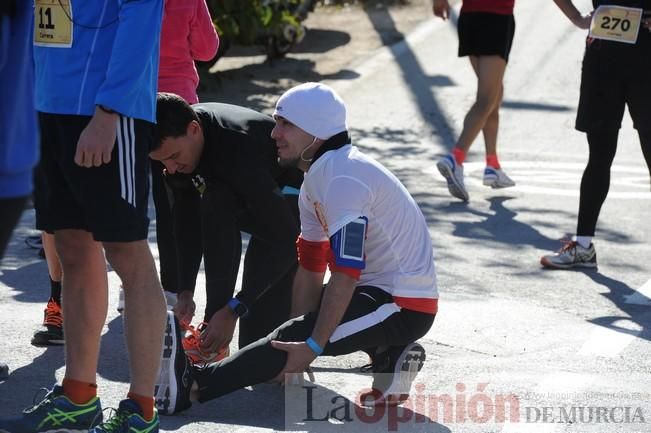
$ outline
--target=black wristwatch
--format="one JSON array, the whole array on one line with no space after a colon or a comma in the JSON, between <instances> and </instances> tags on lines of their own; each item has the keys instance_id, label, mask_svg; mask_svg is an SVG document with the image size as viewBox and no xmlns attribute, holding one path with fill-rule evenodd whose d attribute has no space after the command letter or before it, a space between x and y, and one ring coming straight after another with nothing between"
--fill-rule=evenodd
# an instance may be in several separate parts
<instances>
[{"instance_id":1,"label":"black wristwatch","mask_svg":"<svg viewBox=\"0 0 651 433\"><path fill-rule=\"evenodd\" d=\"M249 311L248 307L239 300L236 298L231 298L227 304L228 306L238 317L243 318L247 316L249 312Z\"/></svg>"}]
</instances>

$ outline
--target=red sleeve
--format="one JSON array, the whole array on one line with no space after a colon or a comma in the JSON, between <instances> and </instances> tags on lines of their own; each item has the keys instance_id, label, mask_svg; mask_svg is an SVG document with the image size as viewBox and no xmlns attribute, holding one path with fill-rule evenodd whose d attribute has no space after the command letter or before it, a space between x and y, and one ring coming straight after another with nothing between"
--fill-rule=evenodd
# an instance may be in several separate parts
<instances>
[{"instance_id":1,"label":"red sleeve","mask_svg":"<svg viewBox=\"0 0 651 433\"><path fill-rule=\"evenodd\" d=\"M330 245L328 241L315 242L313 241L308 241L299 236L296 243L297 247L298 261L301 266L307 270L313 272L325 272L328 261L328 254L330 250Z\"/></svg>"},{"instance_id":2,"label":"red sleeve","mask_svg":"<svg viewBox=\"0 0 651 433\"><path fill-rule=\"evenodd\" d=\"M195 16L190 25L190 33L189 38L192 58L196 60L205 61L211 60L216 54L219 46L219 39L212 21L208 7L205 0L196 0L197 7L195 12Z\"/></svg>"},{"instance_id":3,"label":"red sleeve","mask_svg":"<svg viewBox=\"0 0 651 433\"><path fill-rule=\"evenodd\" d=\"M327 258L328 260L328 264L329 268L332 273L338 272L339 273L343 273L356 280L359 280L361 275L361 269L351 268L350 267L338 266L333 253L331 249L330 251L329 249Z\"/></svg>"}]
</instances>

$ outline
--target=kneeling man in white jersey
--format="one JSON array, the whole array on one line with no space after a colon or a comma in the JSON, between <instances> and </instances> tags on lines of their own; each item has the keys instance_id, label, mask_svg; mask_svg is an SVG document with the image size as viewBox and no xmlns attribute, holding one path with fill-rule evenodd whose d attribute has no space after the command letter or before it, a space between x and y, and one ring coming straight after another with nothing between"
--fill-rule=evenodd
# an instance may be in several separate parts
<instances>
[{"instance_id":1,"label":"kneeling man in white jersey","mask_svg":"<svg viewBox=\"0 0 651 433\"><path fill-rule=\"evenodd\" d=\"M346 108L342 99L327 85L306 82L289 90L279 98L273 117L277 123L271 134L277 143L279 165L299 168L306 173L299 197L301 232L297 242L299 266L293 286L292 319L264 338L247 346L232 356L202 369L191 368L179 344L175 357L175 370L161 372L158 386L168 388L169 400L157 406L169 414L187 409L193 401L204 402L244 387L272 380L282 381L286 373L303 373L318 356L335 356L362 350L371 356L374 389L365 404L395 404L407 399L411 385L425 360L425 349L416 341L427 333L433 323L438 303L432 245L424 216L407 190L390 171L352 145L347 129ZM325 272L328 267L331 273L329 281L324 285ZM180 340L181 332L177 325L177 335Z\"/></svg>"}]
</instances>

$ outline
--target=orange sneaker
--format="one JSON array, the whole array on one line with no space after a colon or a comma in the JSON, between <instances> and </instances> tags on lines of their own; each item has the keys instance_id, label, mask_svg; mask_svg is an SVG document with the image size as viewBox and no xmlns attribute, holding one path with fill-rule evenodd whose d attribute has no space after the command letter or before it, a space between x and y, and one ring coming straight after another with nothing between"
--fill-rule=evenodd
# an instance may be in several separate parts
<instances>
[{"instance_id":1,"label":"orange sneaker","mask_svg":"<svg viewBox=\"0 0 651 433\"><path fill-rule=\"evenodd\" d=\"M50 298L44 311L44 318L41 329L37 330L33 335L31 343L36 346L64 345L63 322L63 315L61 305L52 298Z\"/></svg>"},{"instance_id":2,"label":"orange sneaker","mask_svg":"<svg viewBox=\"0 0 651 433\"><path fill-rule=\"evenodd\" d=\"M200 335L208 324L205 322L200 323L196 328L187 322L180 322L181 328L186 332L182 342L183 347L190 362L193 366L202 367L221 360L227 357L230 354L228 346L216 352L206 353L200 347Z\"/></svg>"}]
</instances>

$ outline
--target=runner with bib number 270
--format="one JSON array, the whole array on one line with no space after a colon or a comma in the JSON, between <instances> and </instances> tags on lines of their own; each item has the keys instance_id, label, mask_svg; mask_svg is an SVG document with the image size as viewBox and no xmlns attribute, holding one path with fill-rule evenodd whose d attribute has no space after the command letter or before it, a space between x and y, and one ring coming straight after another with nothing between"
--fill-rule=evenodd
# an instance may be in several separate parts
<instances>
[{"instance_id":1,"label":"runner with bib number 270","mask_svg":"<svg viewBox=\"0 0 651 433\"><path fill-rule=\"evenodd\" d=\"M589 15L582 15L570 0L554 0L566 16L579 28L589 29L583 63L580 96L575 129L586 133L589 147L589 159L581 181L578 220L576 235L557 252L541 257L541 264L546 267L563 269L572 268L597 268L596 249L592 243L601 207L608 193L610 181L610 169L616 152L619 130L626 105L638 133L643 154L651 176L651 124L647 121L651 116L651 28L651 0L592 0L594 10Z\"/></svg>"}]
</instances>

